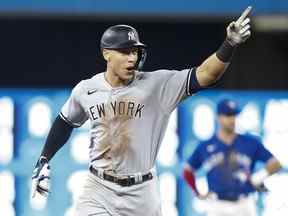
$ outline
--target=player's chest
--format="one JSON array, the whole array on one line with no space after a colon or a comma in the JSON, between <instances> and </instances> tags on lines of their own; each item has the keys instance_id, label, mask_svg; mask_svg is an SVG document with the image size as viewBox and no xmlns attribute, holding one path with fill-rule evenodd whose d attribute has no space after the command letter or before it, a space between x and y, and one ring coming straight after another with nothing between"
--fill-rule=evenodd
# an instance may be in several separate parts
<instances>
[{"instance_id":1,"label":"player's chest","mask_svg":"<svg viewBox=\"0 0 288 216\"><path fill-rule=\"evenodd\" d=\"M220 145L215 145L211 144L211 145L206 146L206 150L204 154L204 156L209 163L212 163L221 164L226 162L233 163L241 164L246 167L246 166L249 167L252 161L249 152L245 151L245 148L240 147L236 145L227 147L228 146Z\"/></svg>"},{"instance_id":2,"label":"player's chest","mask_svg":"<svg viewBox=\"0 0 288 216\"><path fill-rule=\"evenodd\" d=\"M114 89L107 91L99 91L92 93L86 95L82 101L82 106L85 110L91 120L99 120L103 118L111 118L115 117L124 116L131 118L139 118L143 117L146 108L148 104L149 98L150 96L139 88L123 88L121 89Z\"/></svg>"}]
</instances>

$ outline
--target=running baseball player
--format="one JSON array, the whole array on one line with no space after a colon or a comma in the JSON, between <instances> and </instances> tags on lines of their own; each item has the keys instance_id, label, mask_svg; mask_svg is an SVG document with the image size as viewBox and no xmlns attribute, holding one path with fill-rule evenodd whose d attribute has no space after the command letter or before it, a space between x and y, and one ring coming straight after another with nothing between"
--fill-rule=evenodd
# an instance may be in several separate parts
<instances>
[{"instance_id":1,"label":"running baseball player","mask_svg":"<svg viewBox=\"0 0 288 216\"><path fill-rule=\"evenodd\" d=\"M91 79L83 80L76 85L72 91L71 95L62 108L51 128L42 152L34 170L32 178L32 194L39 193L47 197L49 191L49 176L50 168L48 164L52 157L67 141L73 129L82 125L89 119L91 126L90 132L91 138L89 172L83 193L77 202L76 211L77 216L97 215L106 216L133 216L138 215L161 216L160 198L157 187L157 178L154 169L157 154L171 113L179 103L189 96L204 88L215 84L222 75L229 64L233 53L236 47L247 40L251 35L248 14L251 9L250 6L236 22L232 22L227 28L227 38L216 52L206 59L200 66L178 71L174 70L159 70L152 72L142 72L141 68L146 58L146 45L140 42L138 33L133 27L126 25L118 25L110 27L105 31L101 39L101 48L103 56L107 63L106 71L95 75Z\"/></svg>"},{"instance_id":2,"label":"running baseball player","mask_svg":"<svg viewBox=\"0 0 288 216\"><path fill-rule=\"evenodd\" d=\"M210 139L206 141L200 142L196 149L189 158L183 172L185 179L198 198L203 199L207 199L209 206L207 209L207 216L256 216L256 203L252 194L256 191L262 191L266 189L263 182L267 177L278 171L281 167L279 162L262 144L258 139L249 135L240 135L235 132L235 122L236 116L240 111L235 101L227 99L223 99L218 103L217 110L219 129L215 135ZM195 173L201 166L207 174L207 178L209 191L206 195L198 192L195 180ZM253 173L254 168L257 161L265 163L265 167Z\"/></svg>"}]
</instances>

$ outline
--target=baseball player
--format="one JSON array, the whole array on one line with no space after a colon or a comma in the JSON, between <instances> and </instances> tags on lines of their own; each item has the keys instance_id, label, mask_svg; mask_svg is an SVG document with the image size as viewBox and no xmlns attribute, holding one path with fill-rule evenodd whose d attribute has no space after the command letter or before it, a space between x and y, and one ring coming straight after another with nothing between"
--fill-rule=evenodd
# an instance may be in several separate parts
<instances>
[{"instance_id":1,"label":"baseball player","mask_svg":"<svg viewBox=\"0 0 288 216\"><path fill-rule=\"evenodd\" d=\"M91 135L89 172L83 193L77 202L76 211L77 216L99 215L104 216L129 216L142 215L161 216L160 200L157 187L157 178L154 168L157 154L171 113L181 101L203 88L213 85L222 75L229 64L233 53L236 47L247 40L251 35L248 14L252 8L248 7L237 21L231 23L227 28L227 38L216 52L209 57L199 66L181 70L159 70L151 72L142 72L141 68L146 58L146 45L139 40L139 35L133 27L126 25L118 25L110 27L105 31L101 39L101 48L103 56L107 63L106 71L95 75L91 79L83 80L73 88L71 95L62 108L51 128L42 152L34 170L32 178L32 194L39 193L47 197L49 191L49 176L50 168L48 164L55 153L66 143L73 129L82 125L89 119L91 124L90 135Z\"/></svg>"},{"instance_id":2,"label":"baseball player","mask_svg":"<svg viewBox=\"0 0 288 216\"><path fill-rule=\"evenodd\" d=\"M196 195L201 199L207 199L209 206L207 212L207 216L256 216L256 203L251 194L256 191L262 191L266 189L263 182L267 177L278 171L281 167L279 162L262 144L259 140L249 135L242 135L235 133L235 120L236 116L240 111L235 101L227 99L223 99L218 103L217 112L219 128L216 134L209 140L201 142L188 160L183 173L185 179ZM194 172L201 167L202 167L207 174L207 178L209 191L207 194L200 194L197 189L195 182L195 177ZM253 173L254 168L257 161L265 162L265 167Z\"/></svg>"}]
</instances>

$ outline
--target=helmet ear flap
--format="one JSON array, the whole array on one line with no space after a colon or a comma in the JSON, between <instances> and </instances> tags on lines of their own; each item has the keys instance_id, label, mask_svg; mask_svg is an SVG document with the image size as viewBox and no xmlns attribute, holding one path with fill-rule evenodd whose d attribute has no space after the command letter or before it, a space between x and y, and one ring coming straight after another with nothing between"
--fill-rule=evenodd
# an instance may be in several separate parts
<instances>
[{"instance_id":1,"label":"helmet ear flap","mask_svg":"<svg viewBox=\"0 0 288 216\"><path fill-rule=\"evenodd\" d=\"M140 48L139 46L138 53L138 59L136 63L136 67L139 71L140 70L142 69L146 59L147 55L146 49L144 48Z\"/></svg>"}]
</instances>

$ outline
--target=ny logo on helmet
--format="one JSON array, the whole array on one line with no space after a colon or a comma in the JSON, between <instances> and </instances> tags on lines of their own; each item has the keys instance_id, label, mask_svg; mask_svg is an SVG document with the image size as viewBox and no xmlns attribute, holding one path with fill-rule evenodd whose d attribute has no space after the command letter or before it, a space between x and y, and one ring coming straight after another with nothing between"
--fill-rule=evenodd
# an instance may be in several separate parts
<instances>
[{"instance_id":1,"label":"ny logo on helmet","mask_svg":"<svg viewBox=\"0 0 288 216\"><path fill-rule=\"evenodd\" d=\"M128 32L128 40L131 40L136 41L136 37L134 32L133 31L129 31L131 32Z\"/></svg>"}]
</instances>

